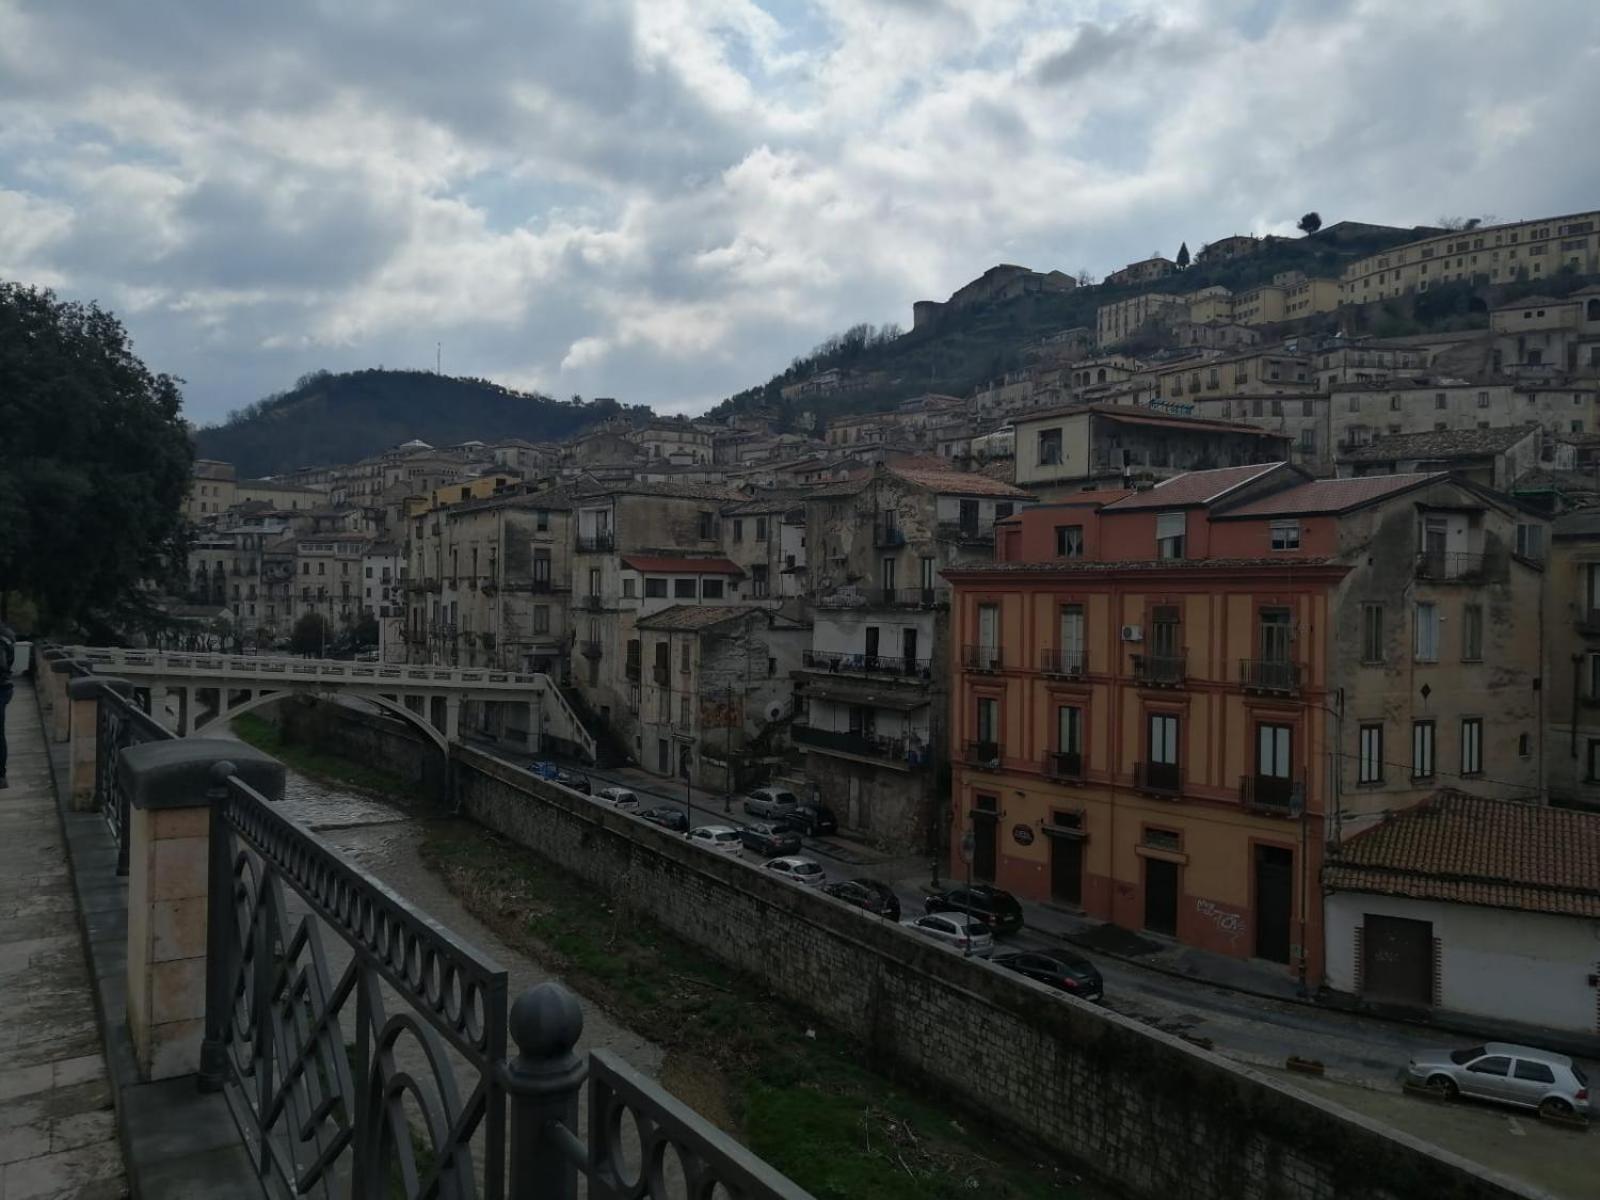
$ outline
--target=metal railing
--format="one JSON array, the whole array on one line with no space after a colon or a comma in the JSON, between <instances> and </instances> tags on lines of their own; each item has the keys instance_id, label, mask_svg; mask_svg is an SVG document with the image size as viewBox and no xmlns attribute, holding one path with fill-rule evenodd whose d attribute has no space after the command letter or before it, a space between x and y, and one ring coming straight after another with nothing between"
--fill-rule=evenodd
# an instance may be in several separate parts
<instances>
[{"instance_id":1,"label":"metal railing","mask_svg":"<svg viewBox=\"0 0 1600 1200\"><path fill-rule=\"evenodd\" d=\"M1081 650L1059 649L1045 649L1040 651L1040 671L1046 674L1074 677L1082 675L1086 668L1086 656Z\"/></svg>"},{"instance_id":2,"label":"metal railing","mask_svg":"<svg viewBox=\"0 0 1600 1200\"><path fill-rule=\"evenodd\" d=\"M1003 761L1004 749L1001 743L994 741L977 740L966 742L965 760L968 764L980 767L996 767Z\"/></svg>"},{"instance_id":3,"label":"metal railing","mask_svg":"<svg viewBox=\"0 0 1600 1200\"><path fill-rule=\"evenodd\" d=\"M792 727L794 740L799 744L881 759L910 761L910 744L905 737L892 737L868 732L832 730L805 725L796 725Z\"/></svg>"},{"instance_id":4,"label":"metal railing","mask_svg":"<svg viewBox=\"0 0 1600 1200\"><path fill-rule=\"evenodd\" d=\"M942 587L920 587L918 588L876 588L871 594L872 601L881 605L897 607L921 607L928 608L949 605L949 589Z\"/></svg>"},{"instance_id":5,"label":"metal railing","mask_svg":"<svg viewBox=\"0 0 1600 1200\"><path fill-rule=\"evenodd\" d=\"M935 528L936 538L973 543L985 543L992 542L993 536L992 528L984 530L975 525L958 522L939 522Z\"/></svg>"},{"instance_id":6,"label":"metal railing","mask_svg":"<svg viewBox=\"0 0 1600 1200\"><path fill-rule=\"evenodd\" d=\"M1003 648L998 646L963 645L963 664L966 669L972 671L996 671L1002 669L1004 657Z\"/></svg>"},{"instance_id":7,"label":"metal railing","mask_svg":"<svg viewBox=\"0 0 1600 1200\"><path fill-rule=\"evenodd\" d=\"M1241 776L1239 792L1241 804L1246 808L1285 815L1298 815L1303 811L1304 799L1304 780L1296 778L1258 774Z\"/></svg>"},{"instance_id":8,"label":"metal railing","mask_svg":"<svg viewBox=\"0 0 1600 1200\"><path fill-rule=\"evenodd\" d=\"M591 594L585 595L582 599L582 606L585 610L592 611L599 611L602 607L602 596Z\"/></svg>"},{"instance_id":9,"label":"metal railing","mask_svg":"<svg viewBox=\"0 0 1600 1200\"><path fill-rule=\"evenodd\" d=\"M931 658L910 658L849 652L815 651L802 651L802 663L805 668L833 672L877 674L924 680L931 676Z\"/></svg>"},{"instance_id":10,"label":"metal railing","mask_svg":"<svg viewBox=\"0 0 1600 1200\"><path fill-rule=\"evenodd\" d=\"M1135 654L1132 658L1133 673L1137 682L1148 685L1167 686L1180 686L1186 681L1186 655L1163 655Z\"/></svg>"},{"instance_id":11,"label":"metal railing","mask_svg":"<svg viewBox=\"0 0 1600 1200\"><path fill-rule=\"evenodd\" d=\"M580 553L589 553L610 552L615 549L615 537L610 533L589 535L579 535L576 539L576 551Z\"/></svg>"},{"instance_id":12,"label":"metal railing","mask_svg":"<svg viewBox=\"0 0 1600 1200\"><path fill-rule=\"evenodd\" d=\"M1422 551L1416 556L1416 578L1433 581L1458 580L1474 580L1482 576L1484 565L1484 555L1480 553L1448 552L1443 551Z\"/></svg>"},{"instance_id":13,"label":"metal railing","mask_svg":"<svg viewBox=\"0 0 1600 1200\"><path fill-rule=\"evenodd\" d=\"M96 808L105 820L117 847L117 875L127 875L129 862L129 797L120 777L118 763L121 752L129 746L176 738L155 717L144 712L131 697L122 695L108 687L102 688L96 706L96 727L94 792Z\"/></svg>"},{"instance_id":14,"label":"metal railing","mask_svg":"<svg viewBox=\"0 0 1600 1200\"><path fill-rule=\"evenodd\" d=\"M544 680L542 675L488 668L457 668L259 655L237 655L91 647L70 647L67 653L89 664L114 667L118 675L125 674L137 682L142 676L159 675L174 678L218 680L230 679L293 680L393 681L461 685L485 689L521 691ZM454 626L439 626L454 634Z\"/></svg>"},{"instance_id":15,"label":"metal railing","mask_svg":"<svg viewBox=\"0 0 1600 1200\"><path fill-rule=\"evenodd\" d=\"M1137 790L1161 795L1176 796L1182 793L1182 775L1181 764L1173 763L1139 762L1135 764L1134 785Z\"/></svg>"},{"instance_id":16,"label":"metal railing","mask_svg":"<svg viewBox=\"0 0 1600 1200\"><path fill-rule=\"evenodd\" d=\"M1046 777L1061 780L1081 780L1083 776L1083 764L1081 752L1073 751L1046 752L1041 759L1041 770Z\"/></svg>"},{"instance_id":17,"label":"metal railing","mask_svg":"<svg viewBox=\"0 0 1600 1200\"><path fill-rule=\"evenodd\" d=\"M1299 690L1301 685L1301 668L1299 664L1278 660L1240 659L1239 679L1242 686L1252 690L1291 693Z\"/></svg>"}]
</instances>

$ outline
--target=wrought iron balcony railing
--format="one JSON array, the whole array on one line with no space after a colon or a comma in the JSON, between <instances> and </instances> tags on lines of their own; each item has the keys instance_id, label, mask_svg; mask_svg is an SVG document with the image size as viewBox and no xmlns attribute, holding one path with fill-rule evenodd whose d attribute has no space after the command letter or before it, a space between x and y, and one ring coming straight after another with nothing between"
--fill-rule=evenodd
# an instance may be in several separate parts
<instances>
[{"instance_id":1,"label":"wrought iron balcony railing","mask_svg":"<svg viewBox=\"0 0 1600 1200\"><path fill-rule=\"evenodd\" d=\"M600 611L602 607L602 597L598 595L585 595L582 599L582 609L589 611Z\"/></svg>"},{"instance_id":2,"label":"wrought iron balcony railing","mask_svg":"<svg viewBox=\"0 0 1600 1200\"><path fill-rule=\"evenodd\" d=\"M1186 655L1166 655L1136 654L1132 656L1133 673L1136 681L1142 684L1157 686L1182 686L1186 679Z\"/></svg>"},{"instance_id":3,"label":"wrought iron balcony railing","mask_svg":"<svg viewBox=\"0 0 1600 1200\"><path fill-rule=\"evenodd\" d=\"M1240 683L1249 690L1285 693L1299 692L1301 684L1301 669L1299 664L1278 660L1245 659L1240 661Z\"/></svg>"},{"instance_id":4,"label":"wrought iron balcony railing","mask_svg":"<svg viewBox=\"0 0 1600 1200\"><path fill-rule=\"evenodd\" d=\"M1182 794L1183 784L1181 764L1172 763L1140 762L1135 764L1134 783L1137 790L1164 796L1176 796Z\"/></svg>"},{"instance_id":5,"label":"wrought iron balcony railing","mask_svg":"<svg viewBox=\"0 0 1600 1200\"><path fill-rule=\"evenodd\" d=\"M1085 654L1080 650L1056 649L1045 649L1040 652L1040 671L1045 674L1072 677L1081 676L1085 670Z\"/></svg>"},{"instance_id":6,"label":"wrought iron balcony railing","mask_svg":"<svg viewBox=\"0 0 1600 1200\"><path fill-rule=\"evenodd\" d=\"M834 673L862 673L925 680L931 676L931 660L926 658L912 658L845 652L819 651L802 651L802 663L804 667L815 670L824 670Z\"/></svg>"},{"instance_id":7,"label":"wrought iron balcony railing","mask_svg":"<svg viewBox=\"0 0 1600 1200\"><path fill-rule=\"evenodd\" d=\"M797 725L793 727L794 740L800 745L887 760L908 760L910 745L905 737L893 737L862 731L825 729L807 725Z\"/></svg>"},{"instance_id":8,"label":"wrought iron balcony railing","mask_svg":"<svg viewBox=\"0 0 1600 1200\"><path fill-rule=\"evenodd\" d=\"M615 551L615 538L610 532L587 535L578 535L576 539L576 551L580 553L598 553Z\"/></svg>"},{"instance_id":9,"label":"wrought iron balcony railing","mask_svg":"<svg viewBox=\"0 0 1600 1200\"><path fill-rule=\"evenodd\" d=\"M1484 554L1436 551L1424 551L1417 554L1415 574L1418 579L1432 581L1475 581L1482 577L1484 566Z\"/></svg>"},{"instance_id":10,"label":"wrought iron balcony railing","mask_svg":"<svg viewBox=\"0 0 1600 1200\"><path fill-rule=\"evenodd\" d=\"M997 671L1003 669L1004 653L1002 646L966 645L963 648L963 664L968 671Z\"/></svg>"},{"instance_id":11,"label":"wrought iron balcony railing","mask_svg":"<svg viewBox=\"0 0 1600 1200\"><path fill-rule=\"evenodd\" d=\"M949 601L949 588L883 588L875 589L869 594L872 602L883 606L932 608L947 605Z\"/></svg>"},{"instance_id":12,"label":"wrought iron balcony railing","mask_svg":"<svg viewBox=\"0 0 1600 1200\"><path fill-rule=\"evenodd\" d=\"M965 761L970 765L997 770L1003 760L1004 749L1001 743L994 741L978 740L966 742Z\"/></svg>"},{"instance_id":13,"label":"wrought iron balcony railing","mask_svg":"<svg viewBox=\"0 0 1600 1200\"><path fill-rule=\"evenodd\" d=\"M1045 776L1052 779L1074 781L1083 779L1083 755L1077 751L1057 751L1044 754L1041 761L1041 770Z\"/></svg>"},{"instance_id":14,"label":"wrought iron balcony railing","mask_svg":"<svg viewBox=\"0 0 1600 1200\"><path fill-rule=\"evenodd\" d=\"M1251 774L1240 777L1240 802L1245 807L1257 811L1297 817L1303 810L1304 800L1304 781L1298 778L1258 774Z\"/></svg>"},{"instance_id":15,"label":"wrought iron balcony railing","mask_svg":"<svg viewBox=\"0 0 1600 1200\"><path fill-rule=\"evenodd\" d=\"M879 548L892 548L904 546L906 542L906 537L904 531L896 526L886 525L880 522L875 527L874 545Z\"/></svg>"}]
</instances>

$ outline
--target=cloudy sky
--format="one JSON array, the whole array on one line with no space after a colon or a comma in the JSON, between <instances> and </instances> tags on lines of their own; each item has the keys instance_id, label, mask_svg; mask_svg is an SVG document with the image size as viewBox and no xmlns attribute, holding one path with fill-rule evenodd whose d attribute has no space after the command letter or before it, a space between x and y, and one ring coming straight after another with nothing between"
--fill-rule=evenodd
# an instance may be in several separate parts
<instances>
[{"instance_id":1,"label":"cloudy sky","mask_svg":"<svg viewBox=\"0 0 1600 1200\"><path fill-rule=\"evenodd\" d=\"M0 0L0 277L37 282L118 310L150 365L185 377L190 416L203 424L316 368L431 365L442 341L444 369L565 395L608 395L690 413L769 375L829 333L859 321L909 323L912 300L944 295L997 261L1102 274L1128 260L1237 232L1289 232L1300 213L1410 225L1446 214L1526 217L1599 206L1600 4L1592 0L1322 0L1306 4L1265 0L576 0L454 0L286 0L232 5L190 0Z\"/></svg>"}]
</instances>

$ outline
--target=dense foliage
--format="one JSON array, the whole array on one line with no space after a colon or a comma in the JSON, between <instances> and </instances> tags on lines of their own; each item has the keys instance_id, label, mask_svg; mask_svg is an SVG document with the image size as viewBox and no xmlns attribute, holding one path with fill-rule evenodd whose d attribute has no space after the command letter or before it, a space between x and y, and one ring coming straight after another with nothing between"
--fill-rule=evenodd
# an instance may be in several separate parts
<instances>
[{"instance_id":1,"label":"dense foliage","mask_svg":"<svg viewBox=\"0 0 1600 1200\"><path fill-rule=\"evenodd\" d=\"M319 371L300 378L294 390L262 399L231 415L225 424L196 431L197 454L235 464L241 478L289 472L299 467L351 463L416 437L436 447L512 436L534 441L563 439L625 410L613 400L568 401L512 390L485 380L379 368L340 374Z\"/></svg>"},{"instance_id":2,"label":"dense foliage","mask_svg":"<svg viewBox=\"0 0 1600 1200\"><path fill-rule=\"evenodd\" d=\"M46 290L0 281L0 595L19 594L35 609L40 629L109 634L128 628L151 615L142 584L165 582L173 564L182 564L183 505L190 482L192 453L181 415L180 380L150 371L133 352L126 332L115 316L94 305L63 302Z\"/></svg>"}]
</instances>

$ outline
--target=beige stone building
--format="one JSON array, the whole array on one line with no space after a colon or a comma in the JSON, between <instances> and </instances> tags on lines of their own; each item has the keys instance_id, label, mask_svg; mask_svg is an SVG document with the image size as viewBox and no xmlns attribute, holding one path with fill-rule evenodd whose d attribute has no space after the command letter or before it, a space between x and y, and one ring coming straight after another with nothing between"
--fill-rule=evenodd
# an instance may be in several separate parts
<instances>
[{"instance_id":1,"label":"beige stone building","mask_svg":"<svg viewBox=\"0 0 1600 1200\"><path fill-rule=\"evenodd\" d=\"M1600 377L1600 285L1580 289L1565 299L1543 296L1531 296L1501 305L1490 312L1492 371L1521 378Z\"/></svg>"},{"instance_id":2,"label":"beige stone building","mask_svg":"<svg viewBox=\"0 0 1600 1200\"><path fill-rule=\"evenodd\" d=\"M279 479L264 478L239 480L234 488L234 504L264 503L277 510L291 512L326 507L330 500L326 488L311 487Z\"/></svg>"},{"instance_id":3,"label":"beige stone building","mask_svg":"<svg viewBox=\"0 0 1600 1200\"><path fill-rule=\"evenodd\" d=\"M1200 264L1212 264L1249 256L1258 252L1261 247L1261 239L1251 235L1230 235L1209 243L1202 247L1195 256L1195 263Z\"/></svg>"},{"instance_id":4,"label":"beige stone building","mask_svg":"<svg viewBox=\"0 0 1600 1200\"><path fill-rule=\"evenodd\" d=\"M1236 354L1207 358L1190 358L1150 371L1154 381L1153 395L1162 400L1193 400L1206 395L1245 395L1315 390L1316 384L1308 355L1290 352L1281 346L1250 349Z\"/></svg>"},{"instance_id":5,"label":"beige stone building","mask_svg":"<svg viewBox=\"0 0 1600 1200\"><path fill-rule=\"evenodd\" d=\"M1311 354L1311 364L1317 386L1324 392L1339 384L1372 384L1415 375L1426 369L1430 356L1424 347L1389 346L1366 339L1357 342L1325 344Z\"/></svg>"},{"instance_id":6,"label":"beige stone building","mask_svg":"<svg viewBox=\"0 0 1600 1200\"><path fill-rule=\"evenodd\" d=\"M215 460L199 459L194 462L193 478L185 506L185 513L191 524L197 524L211 516L231 508L235 502L236 470L232 464Z\"/></svg>"},{"instance_id":7,"label":"beige stone building","mask_svg":"<svg viewBox=\"0 0 1600 1200\"><path fill-rule=\"evenodd\" d=\"M1175 262L1157 254L1146 259L1131 263L1119 270L1108 274L1104 280L1104 286L1122 286L1150 282L1165 278L1176 273L1177 269Z\"/></svg>"},{"instance_id":8,"label":"beige stone building","mask_svg":"<svg viewBox=\"0 0 1600 1200\"><path fill-rule=\"evenodd\" d=\"M1586 508L1560 515L1550 523L1548 547L1525 545L1524 550L1535 559L1547 552L1544 619L1547 633L1546 674L1547 751L1546 774L1550 800L1571 805L1600 806L1600 508Z\"/></svg>"},{"instance_id":9,"label":"beige stone building","mask_svg":"<svg viewBox=\"0 0 1600 1200\"><path fill-rule=\"evenodd\" d=\"M1129 337L1148 324L1162 325L1182 317L1188 310L1188 303L1185 297L1163 292L1148 292L1103 304L1096 311L1096 343L1103 348L1114 345Z\"/></svg>"}]
</instances>

